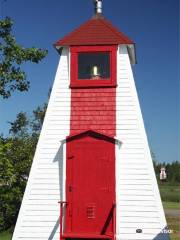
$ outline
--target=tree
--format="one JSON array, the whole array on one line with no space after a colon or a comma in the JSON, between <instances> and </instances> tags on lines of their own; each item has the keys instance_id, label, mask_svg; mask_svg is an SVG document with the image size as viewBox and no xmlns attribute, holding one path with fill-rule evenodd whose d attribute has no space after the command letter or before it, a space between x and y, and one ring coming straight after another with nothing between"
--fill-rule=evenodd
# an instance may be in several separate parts
<instances>
[{"instance_id":1,"label":"tree","mask_svg":"<svg viewBox=\"0 0 180 240\"><path fill-rule=\"evenodd\" d=\"M29 118L25 112L20 112L17 116L14 122L10 122L10 135L6 138L0 135L0 201L0 231L7 229L14 226L18 213L21 203L29 173L36 146L46 110L47 103L41 107L37 107L33 112L33 116Z\"/></svg>"},{"instance_id":2,"label":"tree","mask_svg":"<svg viewBox=\"0 0 180 240\"><path fill-rule=\"evenodd\" d=\"M40 134L40 132L44 119L44 118L46 111L47 107L47 103L45 103L41 106L38 106L33 112L33 122L32 120L31 125L33 132L34 132L38 134Z\"/></svg>"},{"instance_id":3,"label":"tree","mask_svg":"<svg viewBox=\"0 0 180 240\"><path fill-rule=\"evenodd\" d=\"M3 139L1 136L0 143L0 182L1 186L0 191L0 200L1 204L0 209L0 230L6 229L14 225L17 217L25 187L29 172L36 143L30 136L14 138L9 138Z\"/></svg>"},{"instance_id":4,"label":"tree","mask_svg":"<svg viewBox=\"0 0 180 240\"><path fill-rule=\"evenodd\" d=\"M29 81L26 80L26 76L25 72L21 68L22 64L29 61L30 62L37 63L43 59L47 55L47 51L33 47L31 48L25 48L17 43L15 38L12 34L13 21L8 17L0 21L0 95L4 98L9 98L14 90L23 91L27 91L30 85Z\"/></svg>"},{"instance_id":5,"label":"tree","mask_svg":"<svg viewBox=\"0 0 180 240\"><path fill-rule=\"evenodd\" d=\"M10 130L9 132L16 136L18 133L20 136L24 135L22 134L27 132L27 128L29 121L27 118L26 113L24 112L20 112L17 116L16 120L13 122L9 122L11 126Z\"/></svg>"}]
</instances>

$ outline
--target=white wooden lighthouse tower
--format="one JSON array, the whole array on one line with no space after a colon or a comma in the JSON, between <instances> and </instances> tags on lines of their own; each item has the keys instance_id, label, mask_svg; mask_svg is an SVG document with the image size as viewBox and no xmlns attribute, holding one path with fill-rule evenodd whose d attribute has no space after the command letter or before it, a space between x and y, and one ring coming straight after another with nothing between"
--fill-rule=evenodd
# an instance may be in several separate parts
<instances>
[{"instance_id":1,"label":"white wooden lighthouse tower","mask_svg":"<svg viewBox=\"0 0 180 240\"><path fill-rule=\"evenodd\" d=\"M95 14L92 18L59 41L55 45L60 55L60 59L46 114L39 140L37 146L27 185L12 240L25 240L94 239L145 240L165 240L169 239L167 232L166 222L155 175L139 103L131 66L136 63L134 42L118 30L102 16L102 0L95 0ZM63 210L60 215L59 200Z\"/></svg>"}]
</instances>

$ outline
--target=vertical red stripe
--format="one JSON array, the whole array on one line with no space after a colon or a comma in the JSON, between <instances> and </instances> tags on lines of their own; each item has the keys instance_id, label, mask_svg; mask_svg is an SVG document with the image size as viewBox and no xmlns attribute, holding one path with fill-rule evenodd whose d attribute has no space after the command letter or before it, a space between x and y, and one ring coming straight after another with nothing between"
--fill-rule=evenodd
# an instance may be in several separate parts
<instances>
[{"instance_id":1,"label":"vertical red stripe","mask_svg":"<svg viewBox=\"0 0 180 240\"><path fill-rule=\"evenodd\" d=\"M101 139L85 136L87 137L75 139L67 143L66 184L66 199L68 202L68 208L66 222L67 225L64 233L78 239L77 234L82 234L82 238L87 238L88 234L91 239L101 234L103 235L108 234L112 236L111 240L115 239L115 228L116 224L115 219L116 214L115 201L115 144ZM70 135L75 135L90 129L112 137L116 137L116 87L94 87L78 88L71 88ZM111 77L116 75L116 57L114 56L115 60L111 66L113 73L111 71ZM72 69L74 66L70 65Z\"/></svg>"},{"instance_id":2,"label":"vertical red stripe","mask_svg":"<svg viewBox=\"0 0 180 240\"><path fill-rule=\"evenodd\" d=\"M71 105L70 128L70 134L76 134L82 131L88 130L89 129L101 132L108 135L115 136L116 134L116 88L99 88L95 89L71 89Z\"/></svg>"}]
</instances>

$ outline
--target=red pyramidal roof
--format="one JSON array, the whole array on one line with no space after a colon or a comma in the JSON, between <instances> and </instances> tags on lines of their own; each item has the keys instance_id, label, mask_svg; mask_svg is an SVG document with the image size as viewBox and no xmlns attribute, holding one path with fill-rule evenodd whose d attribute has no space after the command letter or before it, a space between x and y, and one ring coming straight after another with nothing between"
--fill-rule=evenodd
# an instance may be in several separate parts
<instances>
[{"instance_id":1,"label":"red pyramidal roof","mask_svg":"<svg viewBox=\"0 0 180 240\"><path fill-rule=\"evenodd\" d=\"M133 41L126 36L113 26L110 22L105 19L101 17L96 17L89 20L76 29L66 36L55 43L55 47L62 46L84 45L99 45L118 44L134 44Z\"/></svg>"}]
</instances>

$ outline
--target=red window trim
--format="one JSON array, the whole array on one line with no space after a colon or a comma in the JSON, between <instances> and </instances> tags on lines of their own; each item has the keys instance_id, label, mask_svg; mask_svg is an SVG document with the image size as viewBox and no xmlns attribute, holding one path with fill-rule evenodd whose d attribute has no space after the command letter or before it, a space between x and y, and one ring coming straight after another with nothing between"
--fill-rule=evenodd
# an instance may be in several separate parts
<instances>
[{"instance_id":1,"label":"red window trim","mask_svg":"<svg viewBox=\"0 0 180 240\"><path fill-rule=\"evenodd\" d=\"M70 87L73 88L87 88L92 87L90 88L101 87L115 87L117 86L116 82L116 67L117 59L116 61L117 53L117 45L111 45L109 46L73 46L70 48L71 56L71 74L70 72L71 80ZM86 79L82 80L83 79L79 80L78 77L78 53L80 53L81 52L110 52L110 77L109 79L91 80Z\"/></svg>"}]
</instances>

